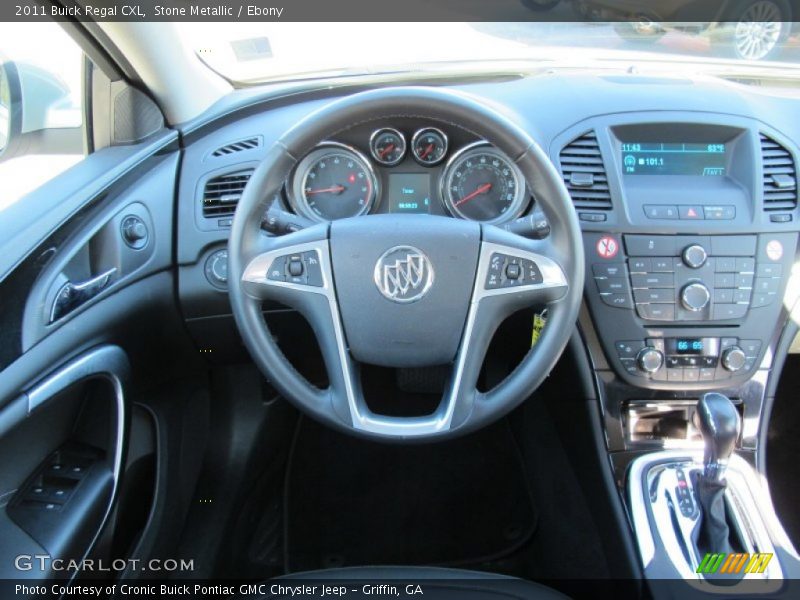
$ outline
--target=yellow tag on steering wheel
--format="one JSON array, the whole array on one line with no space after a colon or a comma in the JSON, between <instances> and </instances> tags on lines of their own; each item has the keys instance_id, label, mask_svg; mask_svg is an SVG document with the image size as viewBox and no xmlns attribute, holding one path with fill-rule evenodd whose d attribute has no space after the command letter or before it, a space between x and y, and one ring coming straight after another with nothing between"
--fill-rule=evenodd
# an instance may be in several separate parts
<instances>
[{"instance_id":1,"label":"yellow tag on steering wheel","mask_svg":"<svg viewBox=\"0 0 800 600\"><path fill-rule=\"evenodd\" d=\"M535 313L533 317L533 322L531 343L531 347L535 346L538 341L545 326L547 321L547 309L546 309L540 313Z\"/></svg>"}]
</instances>

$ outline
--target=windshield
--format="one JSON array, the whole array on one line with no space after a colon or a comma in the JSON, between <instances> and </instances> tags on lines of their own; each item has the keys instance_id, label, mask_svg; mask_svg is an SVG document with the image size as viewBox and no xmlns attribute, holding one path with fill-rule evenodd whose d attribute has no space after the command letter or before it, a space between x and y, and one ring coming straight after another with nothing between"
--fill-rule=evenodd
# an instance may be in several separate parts
<instances>
[{"instance_id":1,"label":"windshield","mask_svg":"<svg viewBox=\"0 0 800 600\"><path fill-rule=\"evenodd\" d=\"M792 22L739 22L726 23L574 22L451 23L176 23L184 42L213 69L235 83L244 84L272 80L301 79L323 75L337 76L398 71L421 71L483 61L549 61L579 65L610 59L678 62L695 66L709 64L758 68L800 66L800 44Z\"/></svg>"}]
</instances>

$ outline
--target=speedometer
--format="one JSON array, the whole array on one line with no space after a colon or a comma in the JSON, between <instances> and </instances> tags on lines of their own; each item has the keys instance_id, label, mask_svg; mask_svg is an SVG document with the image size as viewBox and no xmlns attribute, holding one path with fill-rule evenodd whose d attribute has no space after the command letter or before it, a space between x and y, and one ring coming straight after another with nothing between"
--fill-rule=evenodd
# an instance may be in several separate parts
<instances>
[{"instance_id":1,"label":"speedometer","mask_svg":"<svg viewBox=\"0 0 800 600\"><path fill-rule=\"evenodd\" d=\"M353 148L332 142L326 142L313 151L300 162L294 173L291 198L295 209L302 214L318 221L327 221L356 216L368 212L372 206L377 195L378 182L367 158Z\"/></svg>"},{"instance_id":2,"label":"speedometer","mask_svg":"<svg viewBox=\"0 0 800 600\"><path fill-rule=\"evenodd\" d=\"M446 167L442 180L442 195L447 208L453 215L466 219L489 223L503 222L517 217L524 207L525 191L524 181L520 171L503 153L485 142L479 142L463 149L452 158Z\"/></svg>"}]
</instances>

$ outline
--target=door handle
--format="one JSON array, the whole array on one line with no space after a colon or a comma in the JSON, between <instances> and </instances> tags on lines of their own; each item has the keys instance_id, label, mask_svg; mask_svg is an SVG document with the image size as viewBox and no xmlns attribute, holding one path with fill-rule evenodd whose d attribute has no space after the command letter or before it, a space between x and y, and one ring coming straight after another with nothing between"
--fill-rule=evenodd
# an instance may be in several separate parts
<instances>
[{"instance_id":1,"label":"door handle","mask_svg":"<svg viewBox=\"0 0 800 600\"><path fill-rule=\"evenodd\" d=\"M50 322L54 322L64 316L102 291L110 282L118 267L112 267L112 268L83 282L75 283L68 281L60 288L56 295L51 309Z\"/></svg>"}]
</instances>

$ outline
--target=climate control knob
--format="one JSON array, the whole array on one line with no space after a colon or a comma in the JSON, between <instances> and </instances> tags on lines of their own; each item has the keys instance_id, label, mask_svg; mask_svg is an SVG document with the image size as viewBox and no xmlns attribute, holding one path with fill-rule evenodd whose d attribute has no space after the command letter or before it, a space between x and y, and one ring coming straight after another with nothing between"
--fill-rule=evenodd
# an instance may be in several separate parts
<instances>
[{"instance_id":1,"label":"climate control knob","mask_svg":"<svg viewBox=\"0 0 800 600\"><path fill-rule=\"evenodd\" d=\"M637 365L640 370L646 373L655 373L663 366L664 360L664 356L662 352L652 347L645 347L637 355Z\"/></svg>"},{"instance_id":2,"label":"climate control knob","mask_svg":"<svg viewBox=\"0 0 800 600\"><path fill-rule=\"evenodd\" d=\"M688 246L683 250L682 257L684 263L689 267L693 269L697 269L703 266L707 259L707 253L703 246L697 244L693 244Z\"/></svg>"},{"instance_id":3,"label":"climate control knob","mask_svg":"<svg viewBox=\"0 0 800 600\"><path fill-rule=\"evenodd\" d=\"M695 312L702 310L707 306L711 298L710 290L702 283L697 282L686 285L682 290L681 295L681 304L688 310Z\"/></svg>"},{"instance_id":4,"label":"climate control knob","mask_svg":"<svg viewBox=\"0 0 800 600\"><path fill-rule=\"evenodd\" d=\"M723 351L721 359L722 366L727 370L733 372L739 371L744 367L746 360L745 352L739 346L732 346Z\"/></svg>"}]
</instances>

